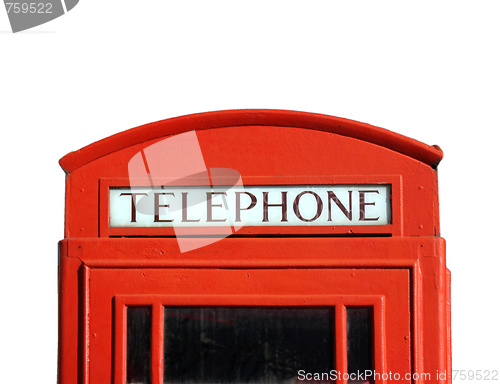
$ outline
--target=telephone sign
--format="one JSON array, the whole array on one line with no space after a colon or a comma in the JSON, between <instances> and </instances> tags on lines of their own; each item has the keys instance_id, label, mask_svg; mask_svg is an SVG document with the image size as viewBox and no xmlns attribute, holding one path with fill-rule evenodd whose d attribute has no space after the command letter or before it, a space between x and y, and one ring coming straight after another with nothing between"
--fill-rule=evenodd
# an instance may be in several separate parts
<instances>
[{"instance_id":1,"label":"telephone sign","mask_svg":"<svg viewBox=\"0 0 500 384\"><path fill-rule=\"evenodd\" d=\"M176 187L146 188L111 188L109 197L110 205L110 226L114 227L217 226L223 223L236 223L248 226L283 226L320 225L324 226L341 225L384 225L390 223L390 185L325 185L307 186L285 185L281 186L240 186L229 189L225 187L196 188Z\"/></svg>"}]
</instances>

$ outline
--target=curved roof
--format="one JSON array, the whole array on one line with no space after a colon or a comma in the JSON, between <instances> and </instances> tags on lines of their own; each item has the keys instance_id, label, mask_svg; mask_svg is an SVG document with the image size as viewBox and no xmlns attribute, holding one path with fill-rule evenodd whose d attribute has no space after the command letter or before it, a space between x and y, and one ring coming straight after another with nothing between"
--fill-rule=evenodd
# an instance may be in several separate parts
<instances>
[{"instance_id":1,"label":"curved roof","mask_svg":"<svg viewBox=\"0 0 500 384\"><path fill-rule=\"evenodd\" d=\"M69 173L94 160L111 153L142 142L194 130L201 130L237 126L281 126L317 130L354 138L385 147L400 153L414 158L435 168L442 158L443 154L441 149L437 146L429 146L418 141L390 131L364 123L326 115L302 112L282 110L228 110L188 115L164 120L148 124L119 133L96 142L64 156L59 162L62 168Z\"/></svg>"}]
</instances>

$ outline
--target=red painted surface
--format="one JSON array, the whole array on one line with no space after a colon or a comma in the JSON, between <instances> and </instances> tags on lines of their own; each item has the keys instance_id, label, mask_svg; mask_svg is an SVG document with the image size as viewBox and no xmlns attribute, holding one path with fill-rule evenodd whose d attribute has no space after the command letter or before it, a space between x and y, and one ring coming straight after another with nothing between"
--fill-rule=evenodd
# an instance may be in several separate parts
<instances>
[{"instance_id":1,"label":"red painted surface","mask_svg":"<svg viewBox=\"0 0 500 384\"><path fill-rule=\"evenodd\" d=\"M124 383L124 309L126 305L141 303L153 304L153 347L153 383L161 383L161 305L168 303L275 305L336 305L337 370L346 366L345 327L341 312L345 305L373 305L375 310L375 369L401 373L431 373L431 382L437 382L436 373L450 369L449 277L446 269L444 241L439 235L438 191L436 167L443 155L439 149L370 125L327 116L297 112L254 110L214 112L170 119L130 130L100 141L64 157L60 162L67 173L65 239L60 244L60 306L59 379L60 383ZM393 221L387 226L287 227L243 227L234 236L186 253L180 253L171 228L110 228L108 221L108 187L128 185L127 163L137 152L164 138L195 129L207 168L230 168L239 171L244 185L357 184L391 184Z\"/></svg>"}]
</instances>

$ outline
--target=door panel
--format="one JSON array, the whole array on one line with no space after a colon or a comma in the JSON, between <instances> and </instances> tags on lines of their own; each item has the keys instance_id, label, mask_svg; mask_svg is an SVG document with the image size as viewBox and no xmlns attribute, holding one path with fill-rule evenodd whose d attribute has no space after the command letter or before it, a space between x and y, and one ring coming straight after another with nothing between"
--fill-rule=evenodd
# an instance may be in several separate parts
<instances>
[{"instance_id":1,"label":"door panel","mask_svg":"<svg viewBox=\"0 0 500 384\"><path fill-rule=\"evenodd\" d=\"M145 268L92 268L90 274L89 315L90 319L89 370L91 383L111 382L115 383L136 382L154 383L219 381L224 382L295 382L302 368L303 376L316 370L344 373L369 368L379 373L391 371L403 375L411 372L410 297L409 269L344 269L322 268L245 269ZM316 350L327 357L316 365L307 357ZM236 360L224 368L230 355ZM339 382L348 382L341 374Z\"/></svg>"}]
</instances>

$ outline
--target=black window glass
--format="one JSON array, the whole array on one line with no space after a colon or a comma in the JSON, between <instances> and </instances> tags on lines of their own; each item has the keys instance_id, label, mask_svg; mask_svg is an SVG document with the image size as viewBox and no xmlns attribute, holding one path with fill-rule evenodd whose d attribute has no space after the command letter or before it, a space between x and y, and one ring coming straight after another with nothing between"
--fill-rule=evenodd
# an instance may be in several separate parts
<instances>
[{"instance_id":1,"label":"black window glass","mask_svg":"<svg viewBox=\"0 0 500 384\"><path fill-rule=\"evenodd\" d=\"M307 372L328 372L334 368L334 308L222 307L165 307L164 383L279 383L298 376L298 371L303 370Z\"/></svg>"},{"instance_id":2,"label":"black window glass","mask_svg":"<svg viewBox=\"0 0 500 384\"><path fill-rule=\"evenodd\" d=\"M347 323L347 349L348 371L350 373L366 372L366 370L373 371L373 307L346 307Z\"/></svg>"},{"instance_id":3,"label":"black window glass","mask_svg":"<svg viewBox=\"0 0 500 384\"><path fill-rule=\"evenodd\" d=\"M146 306L142 307L127 307L127 383L134 384L149 384L151 381L151 335L152 313L151 307Z\"/></svg>"}]
</instances>

